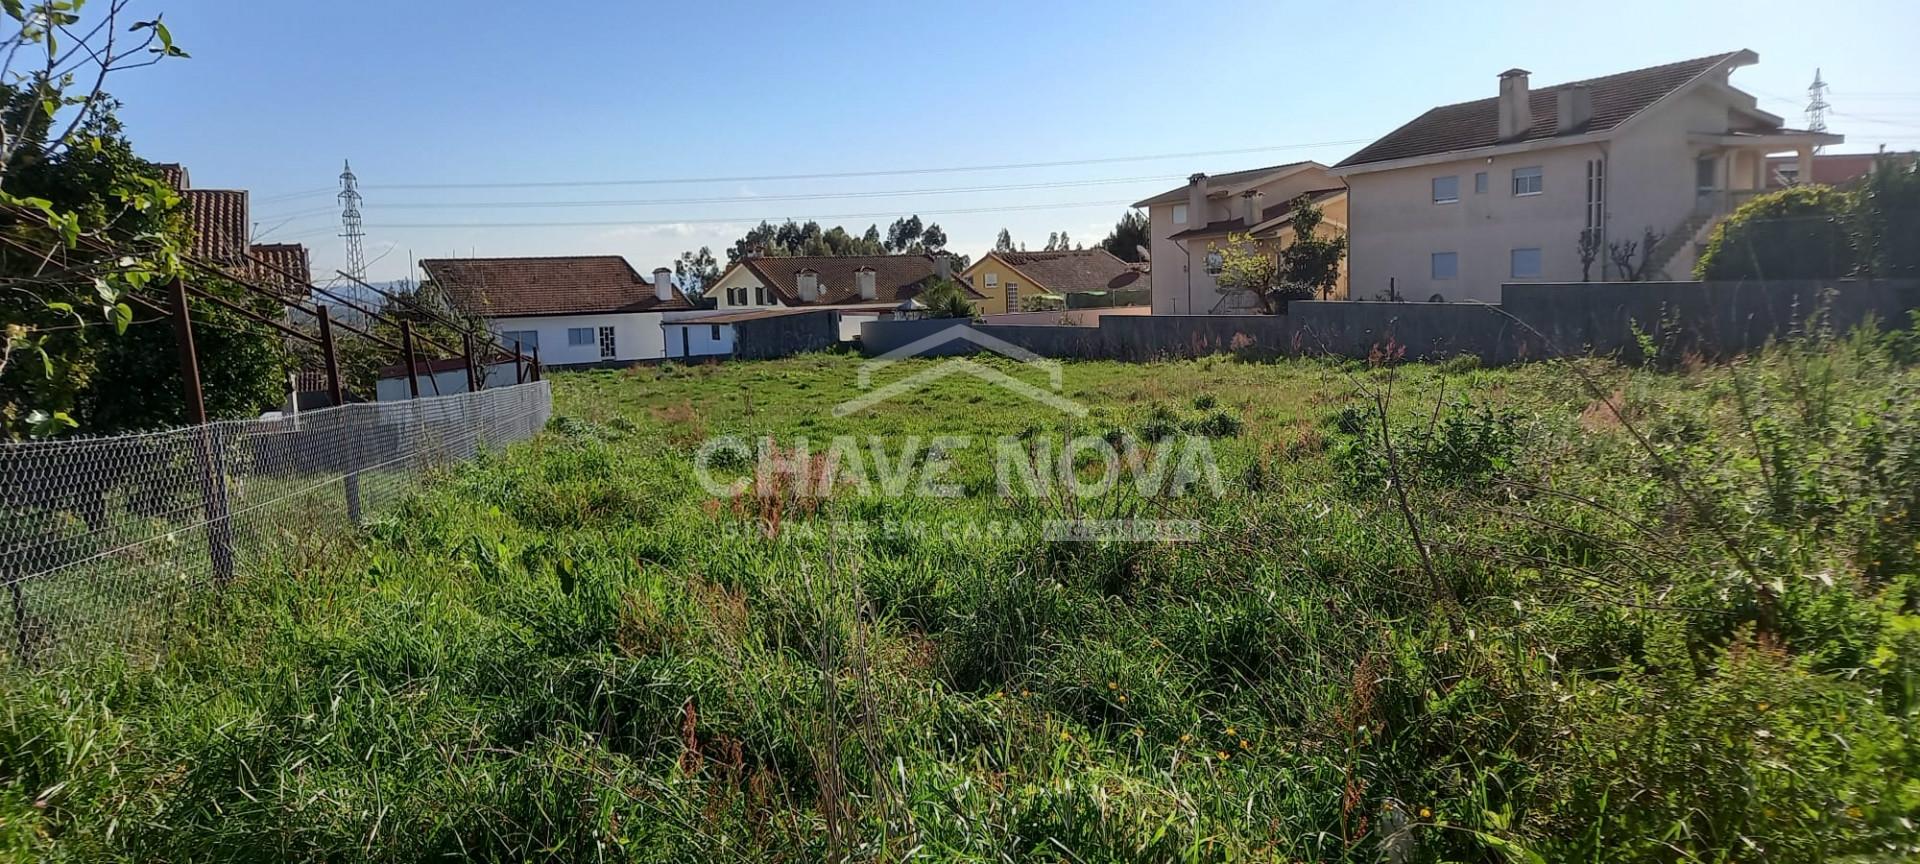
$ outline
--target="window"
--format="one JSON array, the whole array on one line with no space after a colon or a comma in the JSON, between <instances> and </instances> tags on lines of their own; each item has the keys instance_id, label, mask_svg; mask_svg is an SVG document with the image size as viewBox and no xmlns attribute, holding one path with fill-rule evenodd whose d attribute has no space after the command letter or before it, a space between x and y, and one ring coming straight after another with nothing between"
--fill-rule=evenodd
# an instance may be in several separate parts
<instances>
[{"instance_id":1,"label":"window","mask_svg":"<svg viewBox=\"0 0 1920 864\"><path fill-rule=\"evenodd\" d=\"M594 344L594 330L589 327L579 327L575 328L568 328L568 343L569 347L588 346Z\"/></svg>"},{"instance_id":2,"label":"window","mask_svg":"<svg viewBox=\"0 0 1920 864\"><path fill-rule=\"evenodd\" d=\"M1484 194L1488 191L1489 185L1489 177L1488 172L1482 171L1474 174L1474 188L1473 190L1475 194Z\"/></svg>"},{"instance_id":3,"label":"window","mask_svg":"<svg viewBox=\"0 0 1920 864\"><path fill-rule=\"evenodd\" d=\"M1010 279L1005 285L1005 296L1006 312L1012 312L1018 311L1018 284Z\"/></svg>"},{"instance_id":4,"label":"window","mask_svg":"<svg viewBox=\"0 0 1920 864\"><path fill-rule=\"evenodd\" d=\"M1431 279L1438 281L1453 280L1457 278L1458 264L1458 252L1437 252L1431 254Z\"/></svg>"},{"instance_id":5,"label":"window","mask_svg":"<svg viewBox=\"0 0 1920 864\"><path fill-rule=\"evenodd\" d=\"M1435 177L1432 181L1432 200L1434 204L1456 203L1459 199L1459 180L1458 176L1451 175L1442 177Z\"/></svg>"},{"instance_id":6,"label":"window","mask_svg":"<svg viewBox=\"0 0 1920 864\"><path fill-rule=\"evenodd\" d=\"M501 331L501 341L509 346L518 342L524 352L539 347L538 330L517 330L515 331Z\"/></svg>"},{"instance_id":7,"label":"window","mask_svg":"<svg viewBox=\"0 0 1920 864\"><path fill-rule=\"evenodd\" d=\"M715 324L710 326L710 337L712 341L718 342L721 338L721 325Z\"/></svg>"},{"instance_id":8,"label":"window","mask_svg":"<svg viewBox=\"0 0 1920 864\"><path fill-rule=\"evenodd\" d=\"M1595 231L1604 227L1605 217L1605 160L1589 160L1587 164L1586 185L1586 206L1585 227L1590 231Z\"/></svg>"},{"instance_id":9,"label":"window","mask_svg":"<svg viewBox=\"0 0 1920 864\"><path fill-rule=\"evenodd\" d=\"M1512 279L1533 279L1540 278L1542 270L1542 250L1538 248L1516 248L1511 251L1511 264L1510 273Z\"/></svg>"},{"instance_id":10,"label":"window","mask_svg":"<svg viewBox=\"0 0 1920 864\"><path fill-rule=\"evenodd\" d=\"M1183 225L1187 224L1188 218L1188 204L1175 204L1172 209L1172 223L1176 225Z\"/></svg>"},{"instance_id":11,"label":"window","mask_svg":"<svg viewBox=\"0 0 1920 864\"><path fill-rule=\"evenodd\" d=\"M1217 276L1224 271L1224 261L1223 254L1218 250L1208 252L1204 265L1206 273L1213 276Z\"/></svg>"},{"instance_id":12,"label":"window","mask_svg":"<svg viewBox=\"0 0 1920 864\"><path fill-rule=\"evenodd\" d=\"M747 305L748 289L742 285L737 287L729 288L727 292L727 299L728 305L741 306Z\"/></svg>"},{"instance_id":13,"label":"window","mask_svg":"<svg viewBox=\"0 0 1920 864\"><path fill-rule=\"evenodd\" d=\"M765 286L756 285L754 291L756 305L769 305L768 294L767 290Z\"/></svg>"},{"instance_id":14,"label":"window","mask_svg":"<svg viewBox=\"0 0 1920 864\"><path fill-rule=\"evenodd\" d=\"M1543 176L1541 167L1524 167L1513 169L1512 174L1512 181L1513 195L1518 196L1537 195L1543 191Z\"/></svg>"},{"instance_id":15,"label":"window","mask_svg":"<svg viewBox=\"0 0 1920 864\"><path fill-rule=\"evenodd\" d=\"M615 329L610 326L599 327L599 335L600 357L605 358L612 358L616 356L615 339Z\"/></svg>"},{"instance_id":16,"label":"window","mask_svg":"<svg viewBox=\"0 0 1920 864\"><path fill-rule=\"evenodd\" d=\"M987 273L985 276L985 285L989 288L994 288L998 286L998 274L994 273Z\"/></svg>"}]
</instances>

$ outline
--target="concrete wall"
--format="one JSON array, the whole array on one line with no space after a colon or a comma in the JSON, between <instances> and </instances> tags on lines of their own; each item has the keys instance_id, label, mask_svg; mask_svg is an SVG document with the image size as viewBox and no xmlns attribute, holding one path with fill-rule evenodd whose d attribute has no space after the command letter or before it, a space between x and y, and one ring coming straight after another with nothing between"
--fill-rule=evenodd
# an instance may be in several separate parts
<instances>
[{"instance_id":1,"label":"concrete wall","mask_svg":"<svg viewBox=\"0 0 1920 864\"><path fill-rule=\"evenodd\" d=\"M1517 283L1504 286L1501 304L1302 301L1291 303L1285 316L1105 316L1097 327L976 325L973 330L1048 357L1133 360L1190 357L1226 352L1252 357L1330 355L1364 359L1381 352L1403 360L1426 360L1469 354L1491 364L1590 354L1637 358L1636 327L1652 336L1664 351L1720 355L1756 349L1770 340L1802 335L1815 322L1841 333L1873 317L1884 326L1905 326L1910 310L1920 309L1920 280L1864 282L1841 280L1755 283ZM869 323L862 328L862 348L871 357L969 322L956 319ZM954 338L922 353L928 357L982 351L978 343Z\"/></svg>"},{"instance_id":2,"label":"concrete wall","mask_svg":"<svg viewBox=\"0 0 1920 864\"><path fill-rule=\"evenodd\" d=\"M811 351L823 350L839 343L838 312L832 309L739 321L732 325L735 332L734 353L736 357L751 359L771 359Z\"/></svg>"},{"instance_id":3,"label":"concrete wall","mask_svg":"<svg viewBox=\"0 0 1920 864\"><path fill-rule=\"evenodd\" d=\"M731 355L735 350L735 332L732 324L705 324L693 319L662 324L666 337L666 351L669 358L680 359Z\"/></svg>"},{"instance_id":4,"label":"concrete wall","mask_svg":"<svg viewBox=\"0 0 1920 864\"><path fill-rule=\"evenodd\" d=\"M989 325L1016 326L1064 326L1097 327L1100 318L1107 316L1142 316L1152 314L1149 306L1126 306L1122 307L1095 307L1054 311L1000 314L983 316L983 322Z\"/></svg>"},{"instance_id":5,"label":"concrete wall","mask_svg":"<svg viewBox=\"0 0 1920 864\"><path fill-rule=\"evenodd\" d=\"M421 398L468 392L465 368L439 371L430 375L423 371L418 375ZM407 380L403 374L392 377L382 377L376 383L376 402L404 401L411 398ZM486 369L482 388L492 388L516 385L516 366L512 363L496 363Z\"/></svg>"}]
</instances>

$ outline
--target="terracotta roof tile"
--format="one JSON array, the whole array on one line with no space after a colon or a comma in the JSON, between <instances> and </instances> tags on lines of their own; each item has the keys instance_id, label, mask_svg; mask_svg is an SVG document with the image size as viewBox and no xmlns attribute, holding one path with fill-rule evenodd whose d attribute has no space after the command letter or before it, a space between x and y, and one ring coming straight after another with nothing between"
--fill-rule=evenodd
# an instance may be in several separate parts
<instances>
[{"instance_id":1,"label":"terracotta roof tile","mask_svg":"<svg viewBox=\"0 0 1920 864\"><path fill-rule=\"evenodd\" d=\"M1130 282L1138 275L1128 264L1102 248L1085 250L1024 252L997 252L992 254L1021 272L1037 287L1048 293L1062 295L1081 292L1109 290L1117 286L1116 282Z\"/></svg>"},{"instance_id":2,"label":"terracotta roof tile","mask_svg":"<svg viewBox=\"0 0 1920 864\"><path fill-rule=\"evenodd\" d=\"M1725 53L1564 84L1530 88L1529 97L1531 124L1527 131L1512 141L1538 140L1563 134L1557 127L1557 95L1559 90L1579 83L1589 87L1593 117L1584 127L1565 131L1582 133L1608 131L1693 80L1733 60L1740 52ZM1337 168L1507 144L1498 137L1498 97L1494 97L1433 108L1337 164Z\"/></svg>"},{"instance_id":3,"label":"terracotta roof tile","mask_svg":"<svg viewBox=\"0 0 1920 864\"><path fill-rule=\"evenodd\" d=\"M244 190L186 189L182 193L187 208L192 239L187 251L189 255L220 264L237 265L244 261L249 234L248 193Z\"/></svg>"},{"instance_id":4,"label":"terracotta roof tile","mask_svg":"<svg viewBox=\"0 0 1920 864\"><path fill-rule=\"evenodd\" d=\"M653 288L621 255L499 258L424 259L419 262L430 280L443 290L451 303L470 314L497 317L687 310L695 308L676 287L667 301L657 300Z\"/></svg>"},{"instance_id":5,"label":"terracotta roof tile","mask_svg":"<svg viewBox=\"0 0 1920 864\"><path fill-rule=\"evenodd\" d=\"M311 277L308 251L303 244L293 243L253 244L248 251L249 265L247 275L260 286L280 291L283 295L304 299L309 292Z\"/></svg>"},{"instance_id":6,"label":"terracotta roof tile","mask_svg":"<svg viewBox=\"0 0 1920 864\"><path fill-rule=\"evenodd\" d=\"M918 294L937 276L937 265L933 256L926 254L869 256L771 256L746 258L740 262L776 293L781 303L788 306L820 306L896 302ZM820 298L809 302L800 301L797 274L810 268L818 274ZM876 299L866 299L859 295L854 273L865 266L875 270ZM977 299L986 296L960 282L961 286Z\"/></svg>"}]
</instances>

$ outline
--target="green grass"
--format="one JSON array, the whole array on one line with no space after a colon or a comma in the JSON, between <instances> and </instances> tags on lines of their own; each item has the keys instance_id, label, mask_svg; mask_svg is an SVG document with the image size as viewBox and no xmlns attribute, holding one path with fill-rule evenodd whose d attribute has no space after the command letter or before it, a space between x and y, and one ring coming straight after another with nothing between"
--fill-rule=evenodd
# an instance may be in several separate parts
<instances>
[{"instance_id":1,"label":"green grass","mask_svg":"<svg viewBox=\"0 0 1920 864\"><path fill-rule=\"evenodd\" d=\"M1914 717L1920 691L1920 373L1867 337L1671 372L1562 361L1510 369L1285 362L1068 363L1062 394L1092 409L1076 419L964 376L847 418L830 409L855 394L856 357L555 375L557 421L543 438L463 468L370 527L364 546L305 549L267 562L226 596L184 613L163 659L13 671L0 678L0 849L22 860L1110 861L1897 860L1920 853ZM823 448L834 435L1153 439L1185 430L1210 437L1225 495L998 498L989 446L954 453L955 499L865 496L712 498L693 479L693 453L719 434ZM1081 517L1197 520L1199 543L1048 543L1036 530L1047 520ZM949 529L861 533L877 523Z\"/></svg>"}]
</instances>

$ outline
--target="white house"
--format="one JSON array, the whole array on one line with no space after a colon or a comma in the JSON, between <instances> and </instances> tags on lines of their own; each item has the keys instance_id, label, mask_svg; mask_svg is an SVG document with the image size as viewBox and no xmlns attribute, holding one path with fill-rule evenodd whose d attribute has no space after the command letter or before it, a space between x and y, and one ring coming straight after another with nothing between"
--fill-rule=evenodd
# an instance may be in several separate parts
<instances>
[{"instance_id":1,"label":"white house","mask_svg":"<svg viewBox=\"0 0 1920 864\"><path fill-rule=\"evenodd\" d=\"M551 368L623 364L669 357L662 327L665 314L693 310L693 306L672 283L670 269L656 269L650 284L620 256L562 256L558 257L432 259L421 260L430 289L465 314L484 318L505 344L519 343L528 354L537 348L542 364Z\"/></svg>"},{"instance_id":2,"label":"white house","mask_svg":"<svg viewBox=\"0 0 1920 864\"><path fill-rule=\"evenodd\" d=\"M1769 153L1797 153L1797 175L1810 178L1814 147L1842 142L1842 136L1784 128L1782 118L1759 109L1753 96L1730 86L1730 73L1759 59L1743 50L1542 88L1531 88L1526 70L1501 72L1496 96L1431 109L1337 164L1332 171L1348 184L1349 268L1352 294L1366 298L1390 291L1405 299L1498 300L1501 283L1519 281L1562 282L1621 278L1605 250L1612 244L1643 246L1648 230L1665 239L1633 265L1652 277L1688 278L1704 239L1732 208L1766 189L1770 180ZM1583 238L1600 254L1583 264Z\"/></svg>"},{"instance_id":3,"label":"white house","mask_svg":"<svg viewBox=\"0 0 1920 864\"><path fill-rule=\"evenodd\" d=\"M706 292L717 300L717 310L732 312L785 308L832 308L839 311L840 339L848 342L858 336L861 324L878 318L904 300L914 297L938 280L955 278L949 256L940 253L866 256L749 256L730 266ZM973 299L984 299L984 295L961 281L960 285Z\"/></svg>"},{"instance_id":4,"label":"white house","mask_svg":"<svg viewBox=\"0 0 1920 864\"><path fill-rule=\"evenodd\" d=\"M455 394L467 392L467 373L464 358L448 358L428 361L424 360L415 363L415 382L422 398ZM376 402L402 401L412 398L412 391L407 380L407 365L403 363L383 368L376 383ZM509 359L497 359L483 366L481 388L486 389L510 386L520 382L527 370Z\"/></svg>"},{"instance_id":5,"label":"white house","mask_svg":"<svg viewBox=\"0 0 1920 864\"><path fill-rule=\"evenodd\" d=\"M1153 315L1177 315L1243 312L1218 291L1214 275L1220 270L1213 246L1223 243L1230 234L1246 234L1283 245L1291 242L1292 204L1303 195L1312 197L1324 215L1327 232L1345 227L1343 183L1318 162L1305 161L1210 176L1201 172L1190 176L1188 184L1134 203L1147 211L1149 219L1152 299Z\"/></svg>"}]
</instances>

